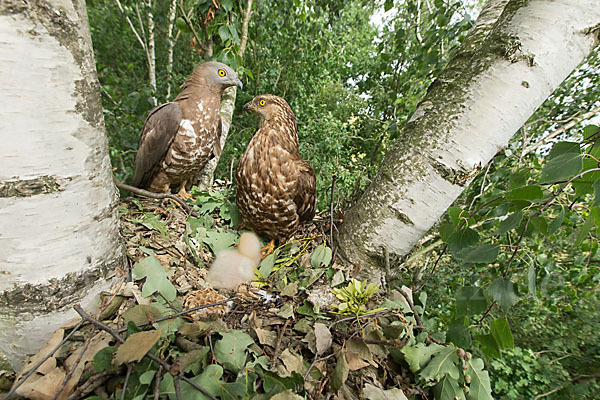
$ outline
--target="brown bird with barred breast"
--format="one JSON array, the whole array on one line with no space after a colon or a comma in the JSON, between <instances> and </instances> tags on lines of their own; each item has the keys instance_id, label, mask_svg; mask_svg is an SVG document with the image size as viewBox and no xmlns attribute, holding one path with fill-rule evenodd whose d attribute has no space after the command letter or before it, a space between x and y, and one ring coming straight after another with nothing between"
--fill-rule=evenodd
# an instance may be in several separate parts
<instances>
[{"instance_id":1,"label":"brown bird with barred breast","mask_svg":"<svg viewBox=\"0 0 600 400\"><path fill-rule=\"evenodd\" d=\"M259 234L282 243L289 239L303 222L311 220L315 216L316 196L316 179L314 169L300 157L298 140L296 118L287 102L278 96L268 94L257 96L243 107L260 116L260 127L251 140L245 152L239 161L236 173L236 183L237 187L236 200L243 221L243 225Z\"/></svg>"},{"instance_id":2,"label":"brown bird with barred breast","mask_svg":"<svg viewBox=\"0 0 600 400\"><path fill-rule=\"evenodd\" d=\"M167 192L171 188L179 189L179 197L189 198L185 186L194 183L202 169L214 154L218 156L221 152L220 140L221 128L220 108L221 96L226 87L236 86L242 89L242 84L235 71L226 65L218 62L210 61L198 66L183 85L182 90L173 101L159 106L150 111L143 128L136 157L136 167L133 185L157 193Z\"/></svg>"}]
</instances>

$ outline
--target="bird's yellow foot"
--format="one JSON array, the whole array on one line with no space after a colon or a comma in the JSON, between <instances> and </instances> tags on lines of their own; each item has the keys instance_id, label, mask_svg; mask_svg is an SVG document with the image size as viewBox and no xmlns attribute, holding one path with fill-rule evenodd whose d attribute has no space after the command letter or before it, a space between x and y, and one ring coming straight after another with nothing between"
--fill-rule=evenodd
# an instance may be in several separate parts
<instances>
[{"instance_id":1,"label":"bird's yellow foot","mask_svg":"<svg viewBox=\"0 0 600 400\"><path fill-rule=\"evenodd\" d=\"M186 192L185 185L182 185L179 191L176 195L176 196L185 201L186 201L191 198L192 198L192 195Z\"/></svg>"},{"instance_id":2,"label":"bird's yellow foot","mask_svg":"<svg viewBox=\"0 0 600 400\"><path fill-rule=\"evenodd\" d=\"M275 248L275 241L273 240L271 240L265 247L261 249L261 252L263 259L265 258L273 252Z\"/></svg>"}]
</instances>

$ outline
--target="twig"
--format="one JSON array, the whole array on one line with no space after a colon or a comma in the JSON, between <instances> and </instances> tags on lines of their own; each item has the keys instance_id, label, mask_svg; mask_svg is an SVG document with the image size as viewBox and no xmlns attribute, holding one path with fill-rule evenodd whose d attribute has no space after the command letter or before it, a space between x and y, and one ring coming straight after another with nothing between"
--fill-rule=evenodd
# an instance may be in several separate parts
<instances>
[{"instance_id":1,"label":"twig","mask_svg":"<svg viewBox=\"0 0 600 400\"><path fill-rule=\"evenodd\" d=\"M177 400L182 400L181 392L180 387L179 377L177 376L175 376L173 381L174 385L174 388Z\"/></svg>"},{"instance_id":2,"label":"twig","mask_svg":"<svg viewBox=\"0 0 600 400\"><path fill-rule=\"evenodd\" d=\"M160 396L160 382L163 368L162 365L159 365L158 369L155 375L154 395L154 400L159 400Z\"/></svg>"},{"instance_id":3,"label":"twig","mask_svg":"<svg viewBox=\"0 0 600 400\"><path fill-rule=\"evenodd\" d=\"M390 347L400 347L405 345L408 339L408 336L406 340L398 339L386 340L361 338L355 338L367 344L371 344L382 345ZM348 339L355 339L352 335L338 329L334 329L335 333Z\"/></svg>"},{"instance_id":4,"label":"twig","mask_svg":"<svg viewBox=\"0 0 600 400\"><path fill-rule=\"evenodd\" d=\"M85 343L82 347L76 361L63 380L59 389L56 393L57 398L63 390L77 368L82 359L84 354L88 347L95 333L95 328L92 328L89 336Z\"/></svg>"},{"instance_id":5,"label":"twig","mask_svg":"<svg viewBox=\"0 0 600 400\"><path fill-rule=\"evenodd\" d=\"M534 400L538 400L542 398L546 397L564 388L564 385L562 385L546 393L542 394L539 395L534 398Z\"/></svg>"},{"instance_id":6,"label":"twig","mask_svg":"<svg viewBox=\"0 0 600 400\"><path fill-rule=\"evenodd\" d=\"M82 385L76 388L76 389L66 400L74 400L82 398L93 391L97 388L104 384L110 377L112 373L108 371L104 371L98 374L91 377Z\"/></svg>"},{"instance_id":7,"label":"twig","mask_svg":"<svg viewBox=\"0 0 600 400\"><path fill-rule=\"evenodd\" d=\"M279 333L275 348L273 353L272 362L274 363L277 359L279 356L279 352L282 340L285 332L290 321L291 320L287 319L286 320L282 328Z\"/></svg>"},{"instance_id":8,"label":"twig","mask_svg":"<svg viewBox=\"0 0 600 400\"><path fill-rule=\"evenodd\" d=\"M159 291L157 291L153 294L158 294L168 305L172 310L176 312L180 312L180 310L169 300Z\"/></svg>"},{"instance_id":9,"label":"twig","mask_svg":"<svg viewBox=\"0 0 600 400\"><path fill-rule=\"evenodd\" d=\"M165 321L165 320L174 319L198 310L215 306L225 304L231 301L235 300L239 298L239 296L235 296L215 303L205 305L201 305L173 314L158 318L152 321L148 321L143 323L137 324L138 328L144 327L155 323ZM127 331L127 328L122 328L116 332L120 333Z\"/></svg>"},{"instance_id":10,"label":"twig","mask_svg":"<svg viewBox=\"0 0 600 400\"><path fill-rule=\"evenodd\" d=\"M123 385L120 399L123 400L125 399L125 394L128 384L129 380L133 367L132 361L127 364L127 370L124 383Z\"/></svg>"},{"instance_id":11,"label":"twig","mask_svg":"<svg viewBox=\"0 0 600 400\"><path fill-rule=\"evenodd\" d=\"M186 202L177 196L170 193L155 193L126 184L120 181L113 175L113 179L116 186L122 190L126 190L143 197L155 199L171 199L177 202L184 210L188 215L191 215L191 209Z\"/></svg>"},{"instance_id":12,"label":"twig","mask_svg":"<svg viewBox=\"0 0 600 400\"><path fill-rule=\"evenodd\" d=\"M337 174L335 172L332 176L331 192L330 201L330 245L333 252L335 250L334 247L335 246L333 238L334 221L333 220L335 211L334 207L335 193L335 186L337 178Z\"/></svg>"},{"instance_id":13,"label":"twig","mask_svg":"<svg viewBox=\"0 0 600 400\"><path fill-rule=\"evenodd\" d=\"M230 183L233 183L233 169L234 163L236 159L237 158L233 157L230 164Z\"/></svg>"},{"instance_id":14,"label":"twig","mask_svg":"<svg viewBox=\"0 0 600 400\"><path fill-rule=\"evenodd\" d=\"M442 250L437 258L431 271L429 275L425 281L414 291L418 292L423 289L426 284L430 281L436 269L439 262L447 250L447 246L445 246Z\"/></svg>"},{"instance_id":15,"label":"twig","mask_svg":"<svg viewBox=\"0 0 600 400\"><path fill-rule=\"evenodd\" d=\"M17 390L30 376L34 374L41 365L54 355L54 353L60 349L83 324L83 321L80 321L67 336L65 336L61 342L45 357L32 367L22 379L20 379L18 383L14 384L10 391L1 399L3 400L9 400L12 396Z\"/></svg>"},{"instance_id":16,"label":"twig","mask_svg":"<svg viewBox=\"0 0 600 400\"><path fill-rule=\"evenodd\" d=\"M180 11L181 15L182 18L188 27L192 32L196 41L197 44L205 51L206 51L205 45L201 42L199 37L193 25L186 14L182 4L181 0L178 3L178 7Z\"/></svg>"},{"instance_id":17,"label":"twig","mask_svg":"<svg viewBox=\"0 0 600 400\"><path fill-rule=\"evenodd\" d=\"M403 288L400 288L398 291L400 294L406 301L414 315L417 324L416 328L423 330L425 329L422 321L420 316L416 310L415 309L414 304L412 298L408 294L404 292Z\"/></svg>"},{"instance_id":18,"label":"twig","mask_svg":"<svg viewBox=\"0 0 600 400\"><path fill-rule=\"evenodd\" d=\"M122 338L117 331L111 328L105 324L95 319L88 314L78 305L72 307L84 320L107 332L117 340L121 345L126 340ZM177 375L178 378L183 380L212 400L218 400L213 395L200 386L183 375ZM160 365L162 365L165 370L170 371L173 366L163 359L151 353L148 353L143 356L148 358L153 361L154 361Z\"/></svg>"},{"instance_id":19,"label":"twig","mask_svg":"<svg viewBox=\"0 0 600 400\"><path fill-rule=\"evenodd\" d=\"M147 48L144 41L141 38L128 15L126 14L119 0L115 0L116 3L118 7L121 12L125 17L132 31L141 45L143 49L147 52Z\"/></svg>"},{"instance_id":20,"label":"twig","mask_svg":"<svg viewBox=\"0 0 600 400\"><path fill-rule=\"evenodd\" d=\"M307 371L304 376L304 380L306 380L309 375L309 374L316 363L328 360L328 359L337 355L344 347L342 344L338 350L324 357L320 358L315 357L315 358L309 367Z\"/></svg>"},{"instance_id":21,"label":"twig","mask_svg":"<svg viewBox=\"0 0 600 400\"><path fill-rule=\"evenodd\" d=\"M540 147L544 144L549 140L561 134L570 129L582 121L590 118L596 115L600 111L600 107L597 107L584 114L580 116L575 118L561 127L557 129L537 142L523 149L521 156L522 157Z\"/></svg>"}]
</instances>

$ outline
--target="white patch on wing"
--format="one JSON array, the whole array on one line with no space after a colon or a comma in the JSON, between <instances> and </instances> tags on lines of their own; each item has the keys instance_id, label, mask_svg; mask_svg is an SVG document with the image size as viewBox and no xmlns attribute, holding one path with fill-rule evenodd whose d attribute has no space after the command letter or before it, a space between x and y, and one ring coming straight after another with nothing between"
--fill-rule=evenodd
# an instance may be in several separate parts
<instances>
[{"instance_id":1,"label":"white patch on wing","mask_svg":"<svg viewBox=\"0 0 600 400\"><path fill-rule=\"evenodd\" d=\"M196 138L196 134L191 121L187 119L182 119L180 123L180 125L184 130L183 134L189 137Z\"/></svg>"},{"instance_id":2,"label":"white patch on wing","mask_svg":"<svg viewBox=\"0 0 600 400\"><path fill-rule=\"evenodd\" d=\"M198 102L200 103L197 103L197 107L200 112L204 111L203 110L203 106L202 102Z\"/></svg>"}]
</instances>

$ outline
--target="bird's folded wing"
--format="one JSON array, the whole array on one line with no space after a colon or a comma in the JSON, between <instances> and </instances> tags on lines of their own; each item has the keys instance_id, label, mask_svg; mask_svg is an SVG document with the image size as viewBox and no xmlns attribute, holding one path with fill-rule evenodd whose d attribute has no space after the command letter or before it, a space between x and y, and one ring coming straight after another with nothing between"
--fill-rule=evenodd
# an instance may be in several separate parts
<instances>
[{"instance_id":1,"label":"bird's folded wing","mask_svg":"<svg viewBox=\"0 0 600 400\"><path fill-rule=\"evenodd\" d=\"M166 153L175 137L182 119L182 113L180 107L175 103L166 103L155 108L150 112L145 122L143 130L140 139L138 151L136 157L136 165L135 176L132 182L134 186L140 187L144 187L148 185L152 179L155 169L165 157Z\"/></svg>"},{"instance_id":2,"label":"bird's folded wing","mask_svg":"<svg viewBox=\"0 0 600 400\"><path fill-rule=\"evenodd\" d=\"M294 197L294 201L297 207L300 223L312 220L315 214L316 198L316 177L313 168L305 162L301 160L298 170L298 175L296 189L296 193Z\"/></svg>"}]
</instances>

